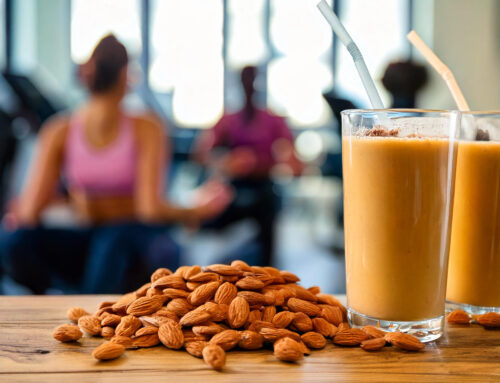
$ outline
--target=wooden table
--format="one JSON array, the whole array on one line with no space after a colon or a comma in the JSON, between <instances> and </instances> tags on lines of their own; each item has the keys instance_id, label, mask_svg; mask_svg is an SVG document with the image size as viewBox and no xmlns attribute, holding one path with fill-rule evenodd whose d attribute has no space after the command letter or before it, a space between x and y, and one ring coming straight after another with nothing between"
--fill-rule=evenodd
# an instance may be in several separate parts
<instances>
[{"instance_id":1,"label":"wooden table","mask_svg":"<svg viewBox=\"0 0 500 383\"><path fill-rule=\"evenodd\" d=\"M139 382L143 383L162 382L281 382L404 382L500 382L500 331L486 330L479 326L449 326L446 335L436 343L429 344L424 352L414 353L399 351L389 346L377 353L369 353L357 348L343 348L328 344L324 350L315 351L300 364L287 364L277 361L270 350L250 352L232 351L228 353L226 367L223 372L212 371L199 359L193 357L182 351L174 351L161 347L128 351L119 359L108 362L96 362L91 356L91 350L103 341L99 338L85 338L74 344L63 344L54 340L51 335L54 327L67 322L65 313L69 307L77 305L93 312L99 302L113 298L101 296L59 296L31 297L0 297L0 382L64 382L68 383L87 382Z\"/></svg>"}]
</instances>

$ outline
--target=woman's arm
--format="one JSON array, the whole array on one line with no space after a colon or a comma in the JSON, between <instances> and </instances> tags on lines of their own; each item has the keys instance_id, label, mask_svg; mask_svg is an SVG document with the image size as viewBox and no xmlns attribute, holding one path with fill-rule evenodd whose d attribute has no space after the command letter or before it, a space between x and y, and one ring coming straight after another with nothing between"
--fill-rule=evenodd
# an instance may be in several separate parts
<instances>
[{"instance_id":1,"label":"woman's arm","mask_svg":"<svg viewBox=\"0 0 500 383\"><path fill-rule=\"evenodd\" d=\"M17 218L20 225L34 226L39 222L40 215L43 210L50 202L54 195L60 176L61 168L63 160L64 147L69 121L68 117L63 117L59 116L52 119L44 125L39 135L36 153L31 163L30 170L22 193L17 205Z\"/></svg>"},{"instance_id":2,"label":"woman's arm","mask_svg":"<svg viewBox=\"0 0 500 383\"><path fill-rule=\"evenodd\" d=\"M220 213L227 205L229 201L224 190L211 187L207 190L208 198L200 205L189 208L185 208L174 205L165 200L163 194L164 184L163 179L170 155L166 137L159 122L155 120L146 118L136 118L136 134L138 141L138 157L135 199L136 213L140 220L148 222L184 222L188 223L210 218Z\"/></svg>"}]
</instances>

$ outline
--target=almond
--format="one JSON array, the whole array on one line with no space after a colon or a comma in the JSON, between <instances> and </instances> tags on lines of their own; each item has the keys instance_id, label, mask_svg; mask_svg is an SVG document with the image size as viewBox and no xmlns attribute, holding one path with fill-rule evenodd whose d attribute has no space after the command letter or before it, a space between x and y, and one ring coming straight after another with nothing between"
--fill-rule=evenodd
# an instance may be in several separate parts
<instances>
[{"instance_id":1,"label":"almond","mask_svg":"<svg viewBox=\"0 0 500 383\"><path fill-rule=\"evenodd\" d=\"M101 326L109 326L113 327L117 326L120 322L122 318L121 316L114 314L107 314L101 321Z\"/></svg>"},{"instance_id":2,"label":"almond","mask_svg":"<svg viewBox=\"0 0 500 383\"><path fill-rule=\"evenodd\" d=\"M184 278L184 274L192 267L190 266L184 265L186 266L180 266L173 274L181 277Z\"/></svg>"},{"instance_id":3,"label":"almond","mask_svg":"<svg viewBox=\"0 0 500 383\"><path fill-rule=\"evenodd\" d=\"M80 317L87 315L89 315L83 308L79 307L72 307L74 308L70 308L67 312L67 315L68 319L75 323L77 323Z\"/></svg>"},{"instance_id":4,"label":"almond","mask_svg":"<svg viewBox=\"0 0 500 383\"><path fill-rule=\"evenodd\" d=\"M250 271L252 270L250 266L245 262L240 260L234 260L233 262L232 260L231 266L236 268L242 271Z\"/></svg>"},{"instance_id":5,"label":"almond","mask_svg":"<svg viewBox=\"0 0 500 383\"><path fill-rule=\"evenodd\" d=\"M179 320L177 314L174 312L165 307L152 314L152 316L157 319L166 318L176 321L174 322L179 322Z\"/></svg>"},{"instance_id":6,"label":"almond","mask_svg":"<svg viewBox=\"0 0 500 383\"><path fill-rule=\"evenodd\" d=\"M301 312L309 316L315 316L319 314L320 312L320 308L316 305L315 304L308 301L297 298L291 298L287 300L287 305L291 311L296 312Z\"/></svg>"},{"instance_id":7,"label":"almond","mask_svg":"<svg viewBox=\"0 0 500 383\"><path fill-rule=\"evenodd\" d=\"M203 283L195 282L186 282L186 286L188 291L193 291Z\"/></svg>"},{"instance_id":8,"label":"almond","mask_svg":"<svg viewBox=\"0 0 500 383\"><path fill-rule=\"evenodd\" d=\"M413 351L418 351L426 347L419 339L409 334L400 332L392 332L386 334L384 338L387 342L391 343L394 346L404 350Z\"/></svg>"},{"instance_id":9,"label":"almond","mask_svg":"<svg viewBox=\"0 0 500 383\"><path fill-rule=\"evenodd\" d=\"M239 280L236 284L237 287L243 290L258 290L264 287L266 285L261 280L253 276L248 276Z\"/></svg>"},{"instance_id":10,"label":"almond","mask_svg":"<svg viewBox=\"0 0 500 383\"><path fill-rule=\"evenodd\" d=\"M319 293L315 294L318 300L318 303L325 304L332 306L343 307L343 306L339 300L335 297L334 296L329 294L328 294Z\"/></svg>"},{"instance_id":11,"label":"almond","mask_svg":"<svg viewBox=\"0 0 500 383\"><path fill-rule=\"evenodd\" d=\"M386 340L383 338L375 338L371 339L365 340L361 342L361 348L366 351L377 351L383 348L386 344Z\"/></svg>"},{"instance_id":12,"label":"almond","mask_svg":"<svg viewBox=\"0 0 500 383\"><path fill-rule=\"evenodd\" d=\"M201 272L189 278L189 282L194 283L205 283L213 281L218 281L220 276L216 273L208 272Z\"/></svg>"},{"instance_id":13,"label":"almond","mask_svg":"<svg viewBox=\"0 0 500 383\"><path fill-rule=\"evenodd\" d=\"M263 336L265 340L269 342L273 342L279 339L284 337L288 337L297 341L300 341L300 336L296 333L292 331L286 329L282 329L268 328L264 327L259 330L259 334Z\"/></svg>"},{"instance_id":14,"label":"almond","mask_svg":"<svg viewBox=\"0 0 500 383\"><path fill-rule=\"evenodd\" d=\"M180 325L173 321L166 321L160 325L158 332L159 340L167 347L173 349L179 349L183 346L184 342L184 336Z\"/></svg>"},{"instance_id":15,"label":"almond","mask_svg":"<svg viewBox=\"0 0 500 383\"><path fill-rule=\"evenodd\" d=\"M356 328L352 328L347 330L341 331L336 334L333 340L335 344L346 346L355 346L359 345L363 341L369 338L362 330Z\"/></svg>"},{"instance_id":16,"label":"almond","mask_svg":"<svg viewBox=\"0 0 500 383\"><path fill-rule=\"evenodd\" d=\"M101 336L108 339L113 337L115 334L115 330L113 327L107 326L105 326L101 328Z\"/></svg>"},{"instance_id":17,"label":"almond","mask_svg":"<svg viewBox=\"0 0 500 383\"><path fill-rule=\"evenodd\" d=\"M307 347L314 349L319 349L324 348L326 344L326 340L324 336L320 333L311 331L301 335L301 339Z\"/></svg>"},{"instance_id":18,"label":"almond","mask_svg":"<svg viewBox=\"0 0 500 383\"><path fill-rule=\"evenodd\" d=\"M181 317L192 310L193 306L184 298L176 298L174 299L173 299L167 304L166 309L179 317Z\"/></svg>"},{"instance_id":19,"label":"almond","mask_svg":"<svg viewBox=\"0 0 500 383\"><path fill-rule=\"evenodd\" d=\"M123 317L118 325L115 330L116 335L129 337L135 334L136 331L142 326L142 322L137 318L135 316L129 315L124 317Z\"/></svg>"},{"instance_id":20,"label":"almond","mask_svg":"<svg viewBox=\"0 0 500 383\"><path fill-rule=\"evenodd\" d=\"M309 291L303 287L299 285L293 284L287 284L286 287L289 291L294 291L292 292L296 295L293 297L312 302L317 302L317 297Z\"/></svg>"},{"instance_id":21,"label":"almond","mask_svg":"<svg viewBox=\"0 0 500 383\"><path fill-rule=\"evenodd\" d=\"M246 326L248 327L251 324L256 321L260 321L262 318L262 312L259 310L252 310L249 315L248 317Z\"/></svg>"},{"instance_id":22,"label":"almond","mask_svg":"<svg viewBox=\"0 0 500 383\"><path fill-rule=\"evenodd\" d=\"M134 346L142 348L145 348L157 346L160 342L158 332L154 332L154 333L147 334L137 335L132 338L133 344Z\"/></svg>"},{"instance_id":23,"label":"almond","mask_svg":"<svg viewBox=\"0 0 500 383\"><path fill-rule=\"evenodd\" d=\"M191 355L200 358L202 358L202 352L204 348L208 345L208 342L204 341L195 341L191 342L187 342L184 346L187 352Z\"/></svg>"},{"instance_id":24,"label":"almond","mask_svg":"<svg viewBox=\"0 0 500 383\"><path fill-rule=\"evenodd\" d=\"M135 291L136 298L140 298L141 297L146 296L147 291L148 291L151 286L151 283L147 283L145 284Z\"/></svg>"},{"instance_id":25,"label":"almond","mask_svg":"<svg viewBox=\"0 0 500 383\"><path fill-rule=\"evenodd\" d=\"M276 314L276 307L274 306L266 306L263 311L262 314L262 320L268 322L272 322L273 319Z\"/></svg>"},{"instance_id":26,"label":"almond","mask_svg":"<svg viewBox=\"0 0 500 383\"><path fill-rule=\"evenodd\" d=\"M189 280L192 276L196 275L202 272L202 268L198 265L194 265L184 271L182 275L182 276L185 280Z\"/></svg>"},{"instance_id":27,"label":"almond","mask_svg":"<svg viewBox=\"0 0 500 383\"><path fill-rule=\"evenodd\" d=\"M265 322L260 320L256 320L249 326L247 330L254 331L260 333L260 330L264 328L275 328L275 327L272 323L268 322Z\"/></svg>"},{"instance_id":28,"label":"almond","mask_svg":"<svg viewBox=\"0 0 500 383\"><path fill-rule=\"evenodd\" d=\"M228 316L227 320L230 327L235 328L239 328L243 326L246 322L248 318L250 311L249 305L247 301L242 297L235 297L229 306Z\"/></svg>"},{"instance_id":29,"label":"almond","mask_svg":"<svg viewBox=\"0 0 500 383\"><path fill-rule=\"evenodd\" d=\"M299 341L301 342L298 342L300 347L301 352L306 355L309 355L311 352L309 348L305 345L303 341Z\"/></svg>"},{"instance_id":30,"label":"almond","mask_svg":"<svg viewBox=\"0 0 500 383\"><path fill-rule=\"evenodd\" d=\"M149 326L147 327L143 327L137 330L135 334L135 337L140 337L138 336L157 334L158 332L158 328L156 327Z\"/></svg>"},{"instance_id":31,"label":"almond","mask_svg":"<svg viewBox=\"0 0 500 383\"><path fill-rule=\"evenodd\" d=\"M202 355L205 362L207 364L212 368L216 370L220 370L224 367L225 363L225 351L219 346L215 344L209 344L203 348Z\"/></svg>"},{"instance_id":32,"label":"almond","mask_svg":"<svg viewBox=\"0 0 500 383\"><path fill-rule=\"evenodd\" d=\"M249 331L247 330L240 333L240 339L238 343L238 346L243 349L250 350L254 350L262 348L264 339L263 336L258 333L254 331Z\"/></svg>"},{"instance_id":33,"label":"almond","mask_svg":"<svg viewBox=\"0 0 500 383\"><path fill-rule=\"evenodd\" d=\"M110 342L113 343L119 344L126 348L126 349L130 349L137 348L133 343L133 341L130 337L115 335L115 336L111 338Z\"/></svg>"},{"instance_id":34,"label":"almond","mask_svg":"<svg viewBox=\"0 0 500 383\"><path fill-rule=\"evenodd\" d=\"M226 351L227 351L235 347L238 343L240 339L240 333L235 330L225 330L215 335L210 339L209 344L215 344L221 347Z\"/></svg>"},{"instance_id":35,"label":"almond","mask_svg":"<svg viewBox=\"0 0 500 383\"><path fill-rule=\"evenodd\" d=\"M193 326L192 329L193 333L197 334L198 335L205 335L210 336L214 335L223 331L225 329L221 326L214 323L210 323L206 325Z\"/></svg>"},{"instance_id":36,"label":"almond","mask_svg":"<svg viewBox=\"0 0 500 383\"><path fill-rule=\"evenodd\" d=\"M82 336L83 335L78 326L69 324L67 325L63 325L59 326L55 329L53 333L53 337L57 340L61 342L69 342L79 340Z\"/></svg>"},{"instance_id":37,"label":"almond","mask_svg":"<svg viewBox=\"0 0 500 383\"><path fill-rule=\"evenodd\" d=\"M241 291L237 293L237 296L242 297L247 300L248 304L251 306L259 305L263 305L267 302L269 302L269 298L260 293L259 293L252 291Z\"/></svg>"},{"instance_id":38,"label":"almond","mask_svg":"<svg viewBox=\"0 0 500 383\"><path fill-rule=\"evenodd\" d=\"M158 268L151 276L151 283L153 283L159 279L166 276L170 275L173 273L167 268Z\"/></svg>"},{"instance_id":39,"label":"almond","mask_svg":"<svg viewBox=\"0 0 500 383\"><path fill-rule=\"evenodd\" d=\"M219 281L214 281L199 286L191 293L188 299L189 303L195 306L201 305L213 298L220 284Z\"/></svg>"},{"instance_id":40,"label":"almond","mask_svg":"<svg viewBox=\"0 0 500 383\"><path fill-rule=\"evenodd\" d=\"M319 315L319 316L323 318L332 324L336 326L339 326L343 321L343 314L340 308L335 306L323 306Z\"/></svg>"},{"instance_id":41,"label":"almond","mask_svg":"<svg viewBox=\"0 0 500 383\"><path fill-rule=\"evenodd\" d=\"M292 322L295 317L295 314L291 312L287 311L283 311L283 312L278 313L273 317L272 322L275 326L277 328L285 328L289 326Z\"/></svg>"},{"instance_id":42,"label":"almond","mask_svg":"<svg viewBox=\"0 0 500 383\"><path fill-rule=\"evenodd\" d=\"M181 276L175 275L170 275L164 276L151 283L153 288L158 288L162 289L169 288L180 289L185 290L186 288L186 284L184 280Z\"/></svg>"},{"instance_id":43,"label":"almond","mask_svg":"<svg viewBox=\"0 0 500 383\"><path fill-rule=\"evenodd\" d=\"M296 313L294 318L292 322L293 326L298 330L302 332L307 332L312 330L313 329L313 325L311 319L305 314L301 312L297 312L299 313Z\"/></svg>"},{"instance_id":44,"label":"almond","mask_svg":"<svg viewBox=\"0 0 500 383\"><path fill-rule=\"evenodd\" d=\"M295 362L303 358L303 354L301 345L296 341L290 338L285 337L278 340L274 343L274 355L280 360L290 362Z\"/></svg>"},{"instance_id":45,"label":"almond","mask_svg":"<svg viewBox=\"0 0 500 383\"><path fill-rule=\"evenodd\" d=\"M182 330L184 339L184 344L192 342L201 341L206 341L208 340L207 336L203 335L197 335L189 328L185 328Z\"/></svg>"},{"instance_id":46,"label":"almond","mask_svg":"<svg viewBox=\"0 0 500 383\"><path fill-rule=\"evenodd\" d=\"M370 338L382 338L385 336L386 332L380 329L373 326L364 326L364 327L360 329Z\"/></svg>"},{"instance_id":47,"label":"almond","mask_svg":"<svg viewBox=\"0 0 500 383\"><path fill-rule=\"evenodd\" d=\"M447 315L446 319L448 323L453 324L469 324L471 319L469 315L465 311L461 310L454 310Z\"/></svg>"},{"instance_id":48,"label":"almond","mask_svg":"<svg viewBox=\"0 0 500 383\"><path fill-rule=\"evenodd\" d=\"M307 290L313 294L316 295L321 293L321 290L319 286L312 286L311 288L310 286Z\"/></svg>"},{"instance_id":49,"label":"almond","mask_svg":"<svg viewBox=\"0 0 500 383\"><path fill-rule=\"evenodd\" d=\"M205 270L210 272L214 272L221 275L230 276L239 276L243 274L243 272L239 269L235 267L229 265L219 264L215 264L205 267Z\"/></svg>"},{"instance_id":50,"label":"almond","mask_svg":"<svg viewBox=\"0 0 500 383\"><path fill-rule=\"evenodd\" d=\"M164 295L163 293L164 289L160 288L151 287L147 290L146 295L148 297L160 296Z\"/></svg>"},{"instance_id":51,"label":"almond","mask_svg":"<svg viewBox=\"0 0 500 383\"><path fill-rule=\"evenodd\" d=\"M338 329L339 333L341 331L344 331L350 329L350 326L348 322L343 322L339 324Z\"/></svg>"},{"instance_id":52,"label":"almond","mask_svg":"<svg viewBox=\"0 0 500 383\"><path fill-rule=\"evenodd\" d=\"M101 360L108 360L115 359L121 356L125 351L125 347L120 344L111 342L107 342L102 344L98 347L92 352L92 356L96 359Z\"/></svg>"},{"instance_id":53,"label":"almond","mask_svg":"<svg viewBox=\"0 0 500 383\"><path fill-rule=\"evenodd\" d=\"M207 311L201 306L198 308L187 313L183 316L182 317L179 322L182 326L186 327L198 325L211 319L211 314Z\"/></svg>"},{"instance_id":54,"label":"almond","mask_svg":"<svg viewBox=\"0 0 500 383\"><path fill-rule=\"evenodd\" d=\"M340 328L336 329L338 328L324 319L322 318L313 318L312 321L313 327L315 331L319 333L325 337L333 337L336 335L337 331L340 331Z\"/></svg>"},{"instance_id":55,"label":"almond","mask_svg":"<svg viewBox=\"0 0 500 383\"><path fill-rule=\"evenodd\" d=\"M280 274L281 278L282 276L286 283L295 283L300 281L300 278L298 277L294 274L288 271L281 271Z\"/></svg>"},{"instance_id":56,"label":"almond","mask_svg":"<svg viewBox=\"0 0 500 383\"><path fill-rule=\"evenodd\" d=\"M211 315L211 317L212 321L216 322L220 322L226 320L228 316L229 306L226 304L213 304L213 302L210 306L206 306L212 302L207 302L204 306L206 309Z\"/></svg>"},{"instance_id":57,"label":"almond","mask_svg":"<svg viewBox=\"0 0 500 383\"><path fill-rule=\"evenodd\" d=\"M119 315L124 315L126 314L126 310L129 304L136 300L136 296L134 291L133 293L129 293L122 296L116 303L111 306L113 312Z\"/></svg>"},{"instance_id":58,"label":"almond","mask_svg":"<svg viewBox=\"0 0 500 383\"><path fill-rule=\"evenodd\" d=\"M229 305L236 296L237 294L237 289L235 285L231 283L227 282L226 282L221 285L218 288L214 298L215 303Z\"/></svg>"},{"instance_id":59,"label":"almond","mask_svg":"<svg viewBox=\"0 0 500 383\"><path fill-rule=\"evenodd\" d=\"M81 317L80 317L78 321L78 325L83 332L91 336L93 336L100 335L101 327L100 321L97 317L89 315L85 315Z\"/></svg>"},{"instance_id":60,"label":"almond","mask_svg":"<svg viewBox=\"0 0 500 383\"><path fill-rule=\"evenodd\" d=\"M500 327L500 313L493 312L489 312L478 316L476 318L477 322L483 326L489 328L493 328Z\"/></svg>"},{"instance_id":61,"label":"almond","mask_svg":"<svg viewBox=\"0 0 500 383\"><path fill-rule=\"evenodd\" d=\"M189 292L184 290L171 288L167 288L163 290L162 289L162 294L167 298L165 299L169 300L177 298L187 298L189 294Z\"/></svg>"}]
</instances>

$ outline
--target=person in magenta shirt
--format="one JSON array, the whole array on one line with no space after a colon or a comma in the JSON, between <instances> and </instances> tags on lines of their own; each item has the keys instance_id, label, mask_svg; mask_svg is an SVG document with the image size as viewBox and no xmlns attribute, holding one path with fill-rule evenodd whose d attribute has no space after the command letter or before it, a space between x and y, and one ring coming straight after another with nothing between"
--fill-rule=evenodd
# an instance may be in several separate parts
<instances>
[{"instance_id":1,"label":"person in magenta shirt","mask_svg":"<svg viewBox=\"0 0 500 383\"><path fill-rule=\"evenodd\" d=\"M247 66L241 71L241 80L245 98L245 105L241 110L233 114L225 114L212 129L200 135L195 147L195 157L218 174L230 180L236 192L234 200L227 210L209 225L216 227L224 227L234 222L248 218L252 219L257 223L259 231L257 238L262 256L261 263L265 265L272 265L272 256L274 251L275 225L279 202L275 193L272 174L285 173L293 175L300 173L302 166L294 154L293 143L293 135L286 123L285 119L257 106L255 99L255 90L254 83L257 76L257 67Z\"/></svg>"}]
</instances>

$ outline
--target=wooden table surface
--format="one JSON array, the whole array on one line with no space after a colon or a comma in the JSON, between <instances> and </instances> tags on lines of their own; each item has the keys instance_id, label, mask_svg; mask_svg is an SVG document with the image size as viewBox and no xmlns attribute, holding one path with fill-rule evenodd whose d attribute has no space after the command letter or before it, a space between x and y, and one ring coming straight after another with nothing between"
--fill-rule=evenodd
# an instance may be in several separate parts
<instances>
[{"instance_id":1,"label":"wooden table surface","mask_svg":"<svg viewBox=\"0 0 500 383\"><path fill-rule=\"evenodd\" d=\"M162 382L281 382L427 382L500 382L500 330L486 330L479 326L449 326L446 335L438 341L427 345L425 351L416 353L400 351L392 347L387 347L377 353L369 353L357 348L342 348L329 343L325 349L316 351L297 364L288 364L277 361L270 350L252 351L229 351L224 372L211 371L201 359L194 358L183 351L174 351L161 347L128 351L119 359L107 362L97 362L91 356L92 349L103 342L102 338L84 338L75 344L62 344L52 338L52 329L58 325L68 322L65 314L68 308L78 305L92 312L101 301L114 299L106 296L56 296L30 297L0 297L0 382L66 382L70 383L87 382L139 382L143 383Z\"/></svg>"}]
</instances>

